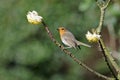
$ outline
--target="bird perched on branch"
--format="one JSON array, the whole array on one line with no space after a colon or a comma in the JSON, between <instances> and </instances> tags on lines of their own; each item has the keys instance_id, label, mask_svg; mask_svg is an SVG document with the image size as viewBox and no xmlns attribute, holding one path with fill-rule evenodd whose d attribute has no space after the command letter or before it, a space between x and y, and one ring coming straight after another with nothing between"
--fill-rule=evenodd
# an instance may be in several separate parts
<instances>
[{"instance_id":1,"label":"bird perched on branch","mask_svg":"<svg viewBox=\"0 0 120 80\"><path fill-rule=\"evenodd\" d=\"M60 35L61 40L64 44L68 46L68 47L65 48L73 48L71 47L76 48L78 47L80 49L81 44L82 46L91 47L90 45L84 43L77 40L76 39L72 33L70 31L63 27L60 27L57 29Z\"/></svg>"}]
</instances>

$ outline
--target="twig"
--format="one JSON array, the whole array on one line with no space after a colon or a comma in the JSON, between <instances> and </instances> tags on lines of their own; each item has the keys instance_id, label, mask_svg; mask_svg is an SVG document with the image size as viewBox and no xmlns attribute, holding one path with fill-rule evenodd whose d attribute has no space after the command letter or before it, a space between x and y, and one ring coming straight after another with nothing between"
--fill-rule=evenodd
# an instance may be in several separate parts
<instances>
[{"instance_id":1,"label":"twig","mask_svg":"<svg viewBox=\"0 0 120 80\"><path fill-rule=\"evenodd\" d=\"M59 43L53 36L47 25L46 25L44 21L42 21L42 23L45 28L45 29L47 32L51 40L59 47L60 47L60 48L64 53L68 55L77 63L83 67L97 76L107 80L114 80L114 78L111 78L103 75L97 72L90 68L85 64L74 56L71 52L63 48L65 47Z\"/></svg>"},{"instance_id":2,"label":"twig","mask_svg":"<svg viewBox=\"0 0 120 80\"><path fill-rule=\"evenodd\" d=\"M114 68L119 75L120 73L120 69L118 65L117 64L114 59L106 48L104 44L102 39L101 38L99 42L101 45L101 49L105 50L104 51L104 53L111 63ZM118 80L117 78L116 80ZM114 77L115 77L115 76L114 75Z\"/></svg>"},{"instance_id":3,"label":"twig","mask_svg":"<svg viewBox=\"0 0 120 80\"><path fill-rule=\"evenodd\" d=\"M110 62L111 62L112 66L115 68L116 71L119 73L120 71L119 71L119 68L115 61L114 61L113 57L110 54L107 50L103 42L102 39L99 40L99 43L103 53L103 56L104 56L105 60L108 67L115 78L116 80L118 80L116 75L115 74L110 65L109 60L110 60ZM104 15L105 15L105 11L110 2L110 0L107 1L106 3L103 1L102 4L97 3L100 9L101 12L101 15L100 15L100 21L99 21L99 24L96 30L99 35L101 33L102 27L103 26L103 22L104 22ZM110 59L108 60L108 59Z\"/></svg>"},{"instance_id":4,"label":"twig","mask_svg":"<svg viewBox=\"0 0 120 80\"><path fill-rule=\"evenodd\" d=\"M101 8L100 7L100 12L101 12L99 25L97 29L97 32L99 35L102 29L103 22L105 13L105 9Z\"/></svg>"},{"instance_id":5,"label":"twig","mask_svg":"<svg viewBox=\"0 0 120 80\"><path fill-rule=\"evenodd\" d=\"M105 11L110 2L110 0L108 0L106 3L105 5L105 3L101 5L100 6L98 2L97 5L99 6L101 14L100 17L99 25L97 29L98 34L100 34L100 33L102 29L103 22L105 13Z\"/></svg>"},{"instance_id":6,"label":"twig","mask_svg":"<svg viewBox=\"0 0 120 80\"><path fill-rule=\"evenodd\" d=\"M102 49L103 55L106 63L112 74L116 80L118 80L116 75L113 70L109 63L108 59L106 55L103 47L101 46L103 46L100 41L99 41L101 49Z\"/></svg>"}]
</instances>

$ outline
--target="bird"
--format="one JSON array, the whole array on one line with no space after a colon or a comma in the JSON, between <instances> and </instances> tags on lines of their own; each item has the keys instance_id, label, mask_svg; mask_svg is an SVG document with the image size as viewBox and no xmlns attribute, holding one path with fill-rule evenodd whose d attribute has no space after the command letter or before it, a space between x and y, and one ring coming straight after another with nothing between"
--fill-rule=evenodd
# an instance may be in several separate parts
<instances>
[{"instance_id":1,"label":"bird","mask_svg":"<svg viewBox=\"0 0 120 80\"><path fill-rule=\"evenodd\" d=\"M92 47L89 45L84 43L77 40L71 32L64 27L60 27L57 29L60 35L60 38L63 44L65 44L67 47L64 49L71 48L76 48L74 49L78 48L81 49L80 45L81 47L81 45L87 47Z\"/></svg>"}]
</instances>

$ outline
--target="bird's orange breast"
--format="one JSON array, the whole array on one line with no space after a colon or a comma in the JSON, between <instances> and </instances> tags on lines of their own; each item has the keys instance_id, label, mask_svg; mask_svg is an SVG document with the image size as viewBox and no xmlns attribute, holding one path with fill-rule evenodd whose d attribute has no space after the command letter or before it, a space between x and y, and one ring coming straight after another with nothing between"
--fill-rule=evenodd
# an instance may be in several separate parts
<instances>
[{"instance_id":1,"label":"bird's orange breast","mask_svg":"<svg viewBox=\"0 0 120 80\"><path fill-rule=\"evenodd\" d=\"M61 37L64 35L65 31L64 30L60 30L59 32Z\"/></svg>"}]
</instances>

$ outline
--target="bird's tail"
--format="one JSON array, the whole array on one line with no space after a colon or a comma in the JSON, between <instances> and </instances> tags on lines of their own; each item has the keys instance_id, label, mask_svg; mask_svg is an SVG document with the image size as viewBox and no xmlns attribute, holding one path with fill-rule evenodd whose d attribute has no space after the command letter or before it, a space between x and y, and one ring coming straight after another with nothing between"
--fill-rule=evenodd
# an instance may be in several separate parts
<instances>
[{"instance_id":1,"label":"bird's tail","mask_svg":"<svg viewBox=\"0 0 120 80\"><path fill-rule=\"evenodd\" d=\"M78 41L76 41L77 43L77 45L81 45L87 47L91 47L91 46L82 42Z\"/></svg>"}]
</instances>

